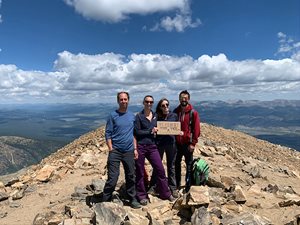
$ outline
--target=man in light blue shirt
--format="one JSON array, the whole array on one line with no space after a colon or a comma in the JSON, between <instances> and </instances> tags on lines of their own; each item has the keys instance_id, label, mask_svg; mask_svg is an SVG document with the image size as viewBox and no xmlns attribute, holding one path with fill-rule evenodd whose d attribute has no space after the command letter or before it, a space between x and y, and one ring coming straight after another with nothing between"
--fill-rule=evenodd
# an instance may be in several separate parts
<instances>
[{"instance_id":1,"label":"man in light blue shirt","mask_svg":"<svg viewBox=\"0 0 300 225\"><path fill-rule=\"evenodd\" d=\"M141 206L136 199L135 180L135 160L138 156L137 150L136 145L137 147L136 141L133 134L134 127L135 115L131 112L127 110L129 101L129 94L126 92L119 92L117 95L117 99L119 106L118 110L113 111L109 116L107 121L105 135L107 145L109 150L109 154L107 163L108 173L108 178L105 184L103 192L103 196L102 201L110 201L112 197L112 194L115 189L118 180L120 169L120 162L122 162L124 168L127 193L130 199L130 204L132 208L140 208Z\"/></svg>"}]
</instances>

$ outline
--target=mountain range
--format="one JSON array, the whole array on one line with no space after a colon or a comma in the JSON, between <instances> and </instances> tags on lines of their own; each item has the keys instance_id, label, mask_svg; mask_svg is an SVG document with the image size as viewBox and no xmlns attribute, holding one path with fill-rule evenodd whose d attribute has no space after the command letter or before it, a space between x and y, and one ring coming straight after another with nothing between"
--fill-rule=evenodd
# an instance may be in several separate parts
<instances>
[{"instance_id":1,"label":"mountain range","mask_svg":"<svg viewBox=\"0 0 300 225\"><path fill-rule=\"evenodd\" d=\"M117 103L111 104L48 104L38 105L34 104L20 105L0 105L0 175L11 173L30 165L38 163L41 159L77 138L81 135L95 129L104 124L109 113L117 107ZM276 100L272 101L212 101L192 102L193 106L198 110L201 118L201 122L212 124L229 129L238 130L249 134L258 138L295 149L300 151L300 101L294 100ZM142 105L131 103L130 110L134 112L138 112L142 109ZM171 110L176 107L178 101L171 101Z\"/></svg>"}]
</instances>

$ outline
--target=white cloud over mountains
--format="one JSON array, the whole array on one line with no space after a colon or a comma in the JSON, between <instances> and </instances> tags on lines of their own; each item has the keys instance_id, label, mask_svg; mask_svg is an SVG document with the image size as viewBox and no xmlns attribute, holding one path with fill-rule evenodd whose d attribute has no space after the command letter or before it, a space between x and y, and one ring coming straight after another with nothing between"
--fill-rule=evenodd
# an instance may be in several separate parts
<instances>
[{"instance_id":1,"label":"white cloud over mountains","mask_svg":"<svg viewBox=\"0 0 300 225\"><path fill-rule=\"evenodd\" d=\"M97 55L75 54L65 51L58 54L58 57L54 64L54 72L30 71L24 71L13 65L0 65L0 96L1 100L25 101L64 102L96 102L104 98L115 97L116 92L120 90L129 90L135 99L140 99L146 94L152 94L158 97L165 97L176 99L179 92L183 89L187 89L193 93L194 98L211 99L242 98L246 96L253 99L260 96L271 95L281 96L285 94L300 95L300 61L292 57L279 60L255 60L231 61L223 54L213 56L203 55L196 59L189 56L178 57L158 54L134 54L127 56L111 53L106 53Z\"/></svg>"},{"instance_id":2,"label":"white cloud over mountains","mask_svg":"<svg viewBox=\"0 0 300 225\"><path fill-rule=\"evenodd\" d=\"M76 12L77 12L86 18L104 22L117 23L130 18L130 16L135 14L142 15L147 15L155 13L164 13L177 12L176 16L173 18L170 16L166 16L161 19L161 21L156 23L150 31L155 31L159 30L164 29L168 31L175 31L182 32L188 28L195 28L201 24L200 19L196 19L196 21L192 21L190 9L190 0L150 0L152 1L146 0L63 0L66 4L74 8Z\"/></svg>"}]
</instances>

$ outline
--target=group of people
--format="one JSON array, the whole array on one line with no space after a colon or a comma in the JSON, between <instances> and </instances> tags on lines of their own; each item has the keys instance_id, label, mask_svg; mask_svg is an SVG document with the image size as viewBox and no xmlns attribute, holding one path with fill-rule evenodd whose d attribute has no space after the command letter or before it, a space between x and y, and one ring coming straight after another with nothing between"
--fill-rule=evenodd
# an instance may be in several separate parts
<instances>
[{"instance_id":1,"label":"group of people","mask_svg":"<svg viewBox=\"0 0 300 225\"><path fill-rule=\"evenodd\" d=\"M110 201L118 180L120 169L120 163L122 162L125 173L126 190L129 198L130 204L132 208L139 208L143 205L147 205L149 201L148 199L147 186L145 183L146 170L145 169L145 158L149 161L153 169L149 189L156 192L161 199L172 201L178 197L178 191L181 187L181 162L184 155L186 167L185 191L188 192L191 185L191 174L193 158L193 151L200 135L200 119L198 113L189 102L190 98L189 92L185 90L180 92L179 97L180 105L171 113L170 106L168 99L164 98L159 101L155 111L152 110L154 99L152 95L146 95L143 100L144 109L135 115L128 110L128 106L130 97L128 92L122 91L117 94L117 100L119 105L118 109L110 113L107 121L105 135L106 141L109 151L107 164L108 174L108 178L104 187L102 201ZM180 121L181 127L181 131L179 135L158 135L157 121ZM166 175L162 161L164 153L166 153L167 167L167 177Z\"/></svg>"}]
</instances>

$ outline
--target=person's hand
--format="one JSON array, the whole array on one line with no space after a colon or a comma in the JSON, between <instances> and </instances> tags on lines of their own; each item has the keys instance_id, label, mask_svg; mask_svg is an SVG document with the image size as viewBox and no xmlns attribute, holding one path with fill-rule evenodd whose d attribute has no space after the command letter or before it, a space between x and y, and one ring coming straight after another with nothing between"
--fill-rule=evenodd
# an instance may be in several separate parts
<instances>
[{"instance_id":1,"label":"person's hand","mask_svg":"<svg viewBox=\"0 0 300 225\"><path fill-rule=\"evenodd\" d=\"M190 144L188 148L190 152L193 152L195 148L195 146Z\"/></svg>"},{"instance_id":2,"label":"person's hand","mask_svg":"<svg viewBox=\"0 0 300 225\"><path fill-rule=\"evenodd\" d=\"M138 159L138 153L137 149L134 149L134 158L135 160Z\"/></svg>"},{"instance_id":3,"label":"person's hand","mask_svg":"<svg viewBox=\"0 0 300 225\"><path fill-rule=\"evenodd\" d=\"M179 135L182 136L184 135L184 132L182 131L180 131Z\"/></svg>"},{"instance_id":4,"label":"person's hand","mask_svg":"<svg viewBox=\"0 0 300 225\"><path fill-rule=\"evenodd\" d=\"M152 132L151 130L151 134L156 134L158 130L158 128L157 127L153 127Z\"/></svg>"}]
</instances>

